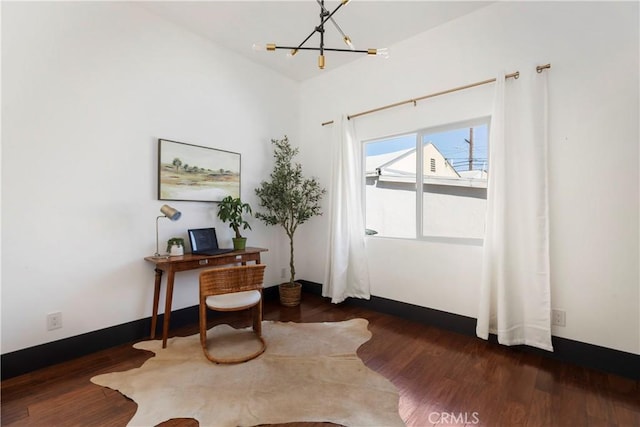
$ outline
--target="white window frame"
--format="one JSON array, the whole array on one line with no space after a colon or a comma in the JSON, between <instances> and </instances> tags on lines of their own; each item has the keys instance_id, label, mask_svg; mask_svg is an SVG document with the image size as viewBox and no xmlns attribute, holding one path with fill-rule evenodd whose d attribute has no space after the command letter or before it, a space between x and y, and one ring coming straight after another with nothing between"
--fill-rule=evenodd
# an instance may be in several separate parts
<instances>
[{"instance_id":1,"label":"white window frame","mask_svg":"<svg viewBox=\"0 0 640 427\"><path fill-rule=\"evenodd\" d=\"M363 147L362 154L362 161L364 165L366 161L366 151L364 148L366 144L386 139L391 139L402 136L415 134L416 162L415 188L416 204L416 229L414 238L371 235L366 236L367 238L412 240L460 244L467 245L482 246L484 238L437 236L424 235L423 213L424 213L423 199L424 189L423 180L424 172L423 167L424 145L419 142L424 139L425 135L444 132L462 128L486 125L488 130L488 138L490 137L491 129L491 123L490 116L482 116L476 118L423 128L416 131L408 131L384 137L373 138L362 142ZM363 173L362 186L363 186L362 197L362 202L364 207L365 219L366 225L366 177ZM488 146L488 153L491 148ZM420 176L420 186L418 182Z\"/></svg>"}]
</instances>

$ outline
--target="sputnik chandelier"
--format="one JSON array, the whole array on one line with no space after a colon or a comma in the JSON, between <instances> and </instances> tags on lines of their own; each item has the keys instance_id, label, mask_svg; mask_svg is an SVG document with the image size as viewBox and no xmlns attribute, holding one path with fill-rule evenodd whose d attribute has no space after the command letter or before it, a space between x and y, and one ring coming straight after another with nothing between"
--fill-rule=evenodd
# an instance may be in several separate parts
<instances>
[{"instance_id":1,"label":"sputnik chandelier","mask_svg":"<svg viewBox=\"0 0 640 427\"><path fill-rule=\"evenodd\" d=\"M325 51L338 52L363 53L369 55L387 57L388 53L387 48L360 50L356 49L349 36L347 36L333 18L333 16L341 7L346 5L351 0L341 0L339 5L330 13L324 6L324 0L316 0L320 7L320 24L314 28L312 32L296 47L292 46L282 46L271 43L265 45L255 44L253 46L255 50L262 50L266 48L267 51L273 51L281 49L290 51L288 55L293 56L301 50L319 51L318 66L321 70L325 68ZM330 20L342 37L348 48L331 48L325 47L324 43L325 23ZM316 32L319 33L320 39L319 47L309 47L304 45Z\"/></svg>"}]
</instances>

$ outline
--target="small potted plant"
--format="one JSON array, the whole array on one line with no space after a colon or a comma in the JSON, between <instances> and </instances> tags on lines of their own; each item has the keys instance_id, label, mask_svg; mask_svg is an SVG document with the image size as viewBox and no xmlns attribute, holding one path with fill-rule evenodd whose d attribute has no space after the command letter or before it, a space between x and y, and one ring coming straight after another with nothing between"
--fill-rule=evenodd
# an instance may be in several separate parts
<instances>
[{"instance_id":1,"label":"small potted plant","mask_svg":"<svg viewBox=\"0 0 640 427\"><path fill-rule=\"evenodd\" d=\"M173 256L177 256L184 255L184 239L177 237L173 237L168 240L167 245L167 253Z\"/></svg>"},{"instance_id":2,"label":"small potted plant","mask_svg":"<svg viewBox=\"0 0 640 427\"><path fill-rule=\"evenodd\" d=\"M240 232L240 228L245 229L252 229L248 222L244 219L243 214L251 216L252 210L248 203L243 203L239 197L226 196L219 204L217 216L221 221L229 223L229 227L234 230L235 236L232 240L234 249L237 250L243 250L246 246L246 237L243 237Z\"/></svg>"}]
</instances>

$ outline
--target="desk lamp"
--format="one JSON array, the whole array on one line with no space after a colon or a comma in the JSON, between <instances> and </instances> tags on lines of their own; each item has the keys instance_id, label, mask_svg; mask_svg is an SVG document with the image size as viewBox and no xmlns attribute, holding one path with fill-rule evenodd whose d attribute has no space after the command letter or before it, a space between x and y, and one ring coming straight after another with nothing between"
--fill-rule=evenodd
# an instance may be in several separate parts
<instances>
[{"instance_id":1,"label":"desk lamp","mask_svg":"<svg viewBox=\"0 0 640 427\"><path fill-rule=\"evenodd\" d=\"M161 218L167 218L173 221L178 220L181 216L181 212L165 204L159 210L164 214L156 217L156 251L153 257L165 257L160 254L159 251L158 228L158 220Z\"/></svg>"}]
</instances>

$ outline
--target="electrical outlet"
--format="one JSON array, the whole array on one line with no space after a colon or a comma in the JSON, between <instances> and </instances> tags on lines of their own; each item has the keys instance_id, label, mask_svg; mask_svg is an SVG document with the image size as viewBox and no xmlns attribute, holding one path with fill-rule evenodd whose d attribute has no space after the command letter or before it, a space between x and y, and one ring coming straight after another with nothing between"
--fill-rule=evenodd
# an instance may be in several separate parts
<instances>
[{"instance_id":1,"label":"electrical outlet","mask_svg":"<svg viewBox=\"0 0 640 427\"><path fill-rule=\"evenodd\" d=\"M281 268L281 279L284 279L285 278L286 270L285 268Z\"/></svg>"},{"instance_id":2,"label":"electrical outlet","mask_svg":"<svg viewBox=\"0 0 640 427\"><path fill-rule=\"evenodd\" d=\"M552 325L559 326L566 326L566 312L562 310L553 309L552 312L552 317L551 321Z\"/></svg>"},{"instance_id":3,"label":"electrical outlet","mask_svg":"<svg viewBox=\"0 0 640 427\"><path fill-rule=\"evenodd\" d=\"M57 329L62 328L62 313L60 312L54 312L56 313L51 313L47 315L47 330L49 331Z\"/></svg>"}]
</instances>

